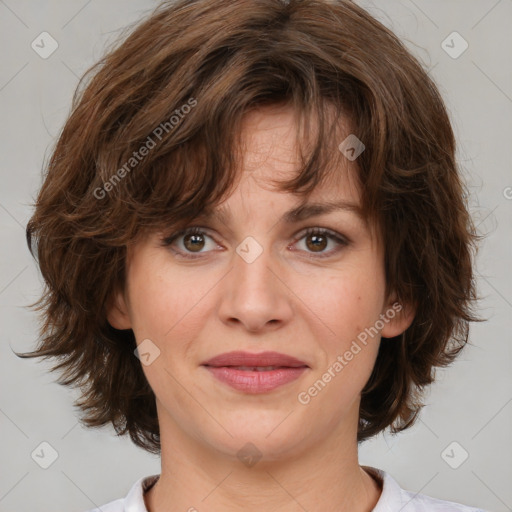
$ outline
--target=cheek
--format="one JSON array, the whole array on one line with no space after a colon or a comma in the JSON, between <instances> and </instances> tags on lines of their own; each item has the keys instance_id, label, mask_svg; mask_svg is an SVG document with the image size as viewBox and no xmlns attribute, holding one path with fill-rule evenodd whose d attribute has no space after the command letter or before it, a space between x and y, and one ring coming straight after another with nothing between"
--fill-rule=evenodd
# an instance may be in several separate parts
<instances>
[{"instance_id":1,"label":"cheek","mask_svg":"<svg viewBox=\"0 0 512 512\"><path fill-rule=\"evenodd\" d=\"M298 295L305 298L304 302L309 312L309 316L317 317L330 335L327 339L345 340L356 335L367 327L374 324L382 309L384 301L384 280L376 265L368 263L367 265L346 265L342 271L334 273L313 275L306 280L302 279L297 282Z\"/></svg>"},{"instance_id":2,"label":"cheek","mask_svg":"<svg viewBox=\"0 0 512 512\"><path fill-rule=\"evenodd\" d=\"M315 418L323 418L326 423L334 427L348 411L352 411L356 401L370 376L377 357L380 339L378 335L370 336L366 334L379 318L383 302L382 283L377 275L370 272L361 274L356 271L328 279L323 282L323 294L318 287L315 293L309 296L308 303L315 315L309 313L312 323L318 325L313 335L323 353L317 368L300 399L310 401ZM322 322L314 321L316 315Z\"/></svg>"},{"instance_id":3,"label":"cheek","mask_svg":"<svg viewBox=\"0 0 512 512\"><path fill-rule=\"evenodd\" d=\"M215 280L212 275L200 275L192 270L188 272L178 271L170 266L166 258L156 257L152 259L146 258L143 266L141 261L133 261L130 270L131 285L130 294L131 300L130 305L133 329L137 340L149 338L155 341L162 351L174 351L186 348L196 332L200 329L202 319L206 314L208 292L215 284Z\"/></svg>"},{"instance_id":4,"label":"cheek","mask_svg":"<svg viewBox=\"0 0 512 512\"><path fill-rule=\"evenodd\" d=\"M159 353L151 363L142 367L144 373L156 395L163 401L178 401L184 408L187 404L187 393L181 394L172 377L179 375L179 368L189 359L198 359L194 354L195 346L194 341L199 337L202 323L207 314L208 303L207 292L215 283L201 279L195 274L177 271L160 258L148 259L133 262L130 268L130 310L133 331L138 344L147 339L151 340L159 350L152 348L154 354Z\"/></svg>"},{"instance_id":5,"label":"cheek","mask_svg":"<svg viewBox=\"0 0 512 512\"><path fill-rule=\"evenodd\" d=\"M366 330L373 326L379 318L384 302L385 281L384 276L375 258L365 258L363 254L355 258L340 271L327 276L318 275L319 280L311 278L308 286L303 286L301 293L305 294L307 307L302 309L302 314L310 318L311 332L323 354L318 360L319 364L310 384L322 390L316 403L321 409L323 404L329 404L338 411L347 410L360 393L371 374L378 352L380 336L370 336ZM330 421L336 422L339 417L335 414Z\"/></svg>"}]
</instances>

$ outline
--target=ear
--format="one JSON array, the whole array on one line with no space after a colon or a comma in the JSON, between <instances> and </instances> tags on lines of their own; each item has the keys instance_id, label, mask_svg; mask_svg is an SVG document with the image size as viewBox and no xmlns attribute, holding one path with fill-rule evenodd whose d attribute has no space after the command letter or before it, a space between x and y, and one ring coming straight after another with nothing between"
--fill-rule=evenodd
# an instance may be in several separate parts
<instances>
[{"instance_id":1,"label":"ear","mask_svg":"<svg viewBox=\"0 0 512 512\"><path fill-rule=\"evenodd\" d=\"M415 306L409 303L405 304L397 301L394 294L384 307L381 317L385 324L381 332L381 336L385 338L390 338L401 335L412 323L414 319L416 310Z\"/></svg>"},{"instance_id":2,"label":"ear","mask_svg":"<svg viewBox=\"0 0 512 512\"><path fill-rule=\"evenodd\" d=\"M122 291L118 290L113 292L108 302L107 311L107 319L111 326L119 330L123 330L132 328L129 310L127 306L127 302Z\"/></svg>"}]
</instances>

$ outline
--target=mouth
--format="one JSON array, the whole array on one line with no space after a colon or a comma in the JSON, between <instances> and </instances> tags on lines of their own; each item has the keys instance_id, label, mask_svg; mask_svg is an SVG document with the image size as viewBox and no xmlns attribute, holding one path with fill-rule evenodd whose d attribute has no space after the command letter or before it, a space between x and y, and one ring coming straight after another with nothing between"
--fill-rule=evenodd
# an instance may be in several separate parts
<instances>
[{"instance_id":1,"label":"mouth","mask_svg":"<svg viewBox=\"0 0 512 512\"><path fill-rule=\"evenodd\" d=\"M274 352L267 352L256 354L245 352L230 352L215 357L202 364L216 379L236 390L252 394L265 393L298 379L309 367L305 362L291 356Z\"/></svg>"}]
</instances>

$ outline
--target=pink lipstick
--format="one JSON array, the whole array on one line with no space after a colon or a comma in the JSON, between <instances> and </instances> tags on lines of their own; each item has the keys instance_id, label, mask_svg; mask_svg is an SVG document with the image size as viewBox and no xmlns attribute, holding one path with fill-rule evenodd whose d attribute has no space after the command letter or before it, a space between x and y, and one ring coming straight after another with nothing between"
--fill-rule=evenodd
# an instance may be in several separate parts
<instances>
[{"instance_id":1,"label":"pink lipstick","mask_svg":"<svg viewBox=\"0 0 512 512\"><path fill-rule=\"evenodd\" d=\"M249 393L264 393L295 380L310 367L304 362L291 356L275 352L252 353L239 351L221 354L201 364L215 377L235 389Z\"/></svg>"}]
</instances>

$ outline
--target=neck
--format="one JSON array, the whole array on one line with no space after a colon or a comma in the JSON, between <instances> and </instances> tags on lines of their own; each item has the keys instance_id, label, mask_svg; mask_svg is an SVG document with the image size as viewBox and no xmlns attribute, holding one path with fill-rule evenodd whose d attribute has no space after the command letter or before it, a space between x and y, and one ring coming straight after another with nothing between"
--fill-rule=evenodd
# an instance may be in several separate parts
<instances>
[{"instance_id":1,"label":"neck","mask_svg":"<svg viewBox=\"0 0 512 512\"><path fill-rule=\"evenodd\" d=\"M356 432L342 428L336 436L313 443L309 442L306 449L301 451L300 446L291 447L288 454L283 452L273 457L263 456L254 464L244 463L237 457L236 450L232 453L222 453L212 448L203 440L194 438L161 417L161 425L169 428L161 428L162 460L160 480L144 495L148 512L197 511L207 509L212 512L254 512L264 510L278 510L282 512L296 512L300 510L335 510L339 512L370 512L378 502L381 492L381 485L358 465ZM240 446L245 445L246 441L240 441Z\"/></svg>"}]
</instances>

